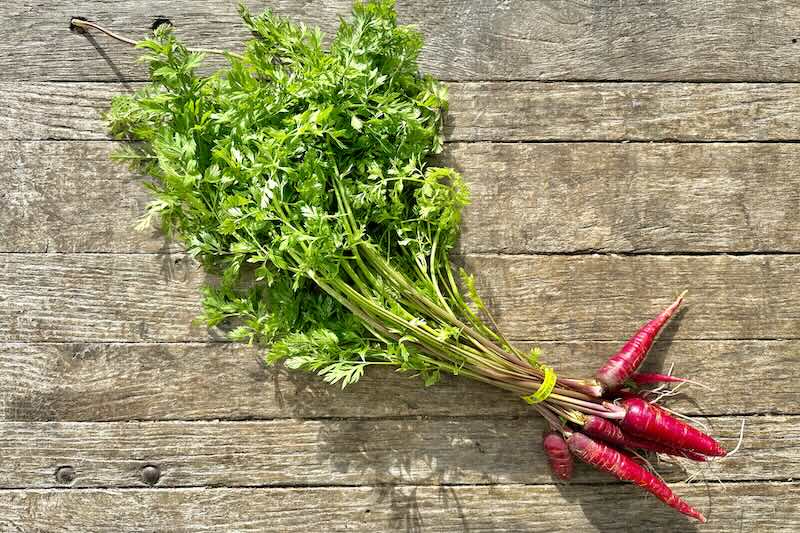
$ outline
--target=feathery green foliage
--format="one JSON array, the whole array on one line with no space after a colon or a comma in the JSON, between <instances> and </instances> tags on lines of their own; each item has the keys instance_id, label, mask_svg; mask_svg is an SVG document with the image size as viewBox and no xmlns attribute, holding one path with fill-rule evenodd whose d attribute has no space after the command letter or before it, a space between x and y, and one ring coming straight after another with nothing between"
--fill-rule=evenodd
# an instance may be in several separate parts
<instances>
[{"instance_id":1,"label":"feathery green foliage","mask_svg":"<svg viewBox=\"0 0 800 533\"><path fill-rule=\"evenodd\" d=\"M285 360L288 367L316 372L332 383L351 384L371 365L386 364L422 375L428 385L438 380L441 372L460 373L488 381L513 371L535 379L541 372L475 315L462 296L447 256L457 238L461 209L468 201L467 187L453 169L428 167L425 160L442 149L441 120L447 104L445 87L418 73L417 60L423 41L414 29L397 25L392 1L355 3L352 20L343 22L327 50L320 32L267 13L255 17L242 7L241 16L253 35L242 55L227 55L228 66L205 78L195 74L204 56L190 53L165 25L141 43L153 82L133 95L116 97L108 116L112 133L133 141L117 157L137 165L153 177L148 217L157 217L209 271L220 274L220 284L205 289L204 318L210 325L233 322L232 339L268 345L267 362ZM466 276L469 297L484 311L471 278ZM529 394L537 384L516 387Z\"/></svg>"}]
</instances>

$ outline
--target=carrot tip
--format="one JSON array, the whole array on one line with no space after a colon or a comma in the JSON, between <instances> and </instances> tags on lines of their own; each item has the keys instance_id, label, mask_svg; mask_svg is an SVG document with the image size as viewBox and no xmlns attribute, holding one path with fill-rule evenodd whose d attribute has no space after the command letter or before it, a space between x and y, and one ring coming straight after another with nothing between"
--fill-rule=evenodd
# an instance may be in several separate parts
<instances>
[{"instance_id":1,"label":"carrot tip","mask_svg":"<svg viewBox=\"0 0 800 533\"><path fill-rule=\"evenodd\" d=\"M686 505L681 511L685 515L695 519L702 523L706 523L707 519L704 515L694 508L690 506Z\"/></svg>"},{"instance_id":2,"label":"carrot tip","mask_svg":"<svg viewBox=\"0 0 800 533\"><path fill-rule=\"evenodd\" d=\"M684 291L684 292L680 294L677 298L667 309L665 313L669 318L673 315L675 311L682 303L684 298L688 291Z\"/></svg>"}]
</instances>

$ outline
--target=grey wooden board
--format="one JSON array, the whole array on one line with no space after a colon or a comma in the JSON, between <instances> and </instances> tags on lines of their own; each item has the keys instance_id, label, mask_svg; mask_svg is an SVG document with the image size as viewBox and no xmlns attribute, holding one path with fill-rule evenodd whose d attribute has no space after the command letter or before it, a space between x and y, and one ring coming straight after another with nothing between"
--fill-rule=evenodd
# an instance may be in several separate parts
<instances>
[{"instance_id":1,"label":"grey wooden board","mask_svg":"<svg viewBox=\"0 0 800 533\"><path fill-rule=\"evenodd\" d=\"M450 143L437 162L457 167L472 187L472 204L465 208L460 253L667 252L800 252L800 145L793 143L654 144L636 143ZM133 230L150 196L142 185L146 180L109 158L117 144L105 141L35 142L0 141L0 179L5 185L0 195L6 207L0 212L0 252L151 252L179 249L155 230L140 232Z\"/></svg>"},{"instance_id":2,"label":"grey wooden board","mask_svg":"<svg viewBox=\"0 0 800 533\"><path fill-rule=\"evenodd\" d=\"M476 285L509 338L524 340L622 340L668 304L682 289L692 291L686 308L671 330L675 339L797 339L800 332L800 292L794 290L800 283L800 262L797 255L625 256L610 255L540 256L470 255L463 260L469 271L480 273ZM210 277L181 254L7 254L0 254L0 341L202 341L217 334L191 322L200 312L199 287ZM748 354L738 353L741 362L746 362Z\"/></svg>"},{"instance_id":3,"label":"grey wooden board","mask_svg":"<svg viewBox=\"0 0 800 533\"><path fill-rule=\"evenodd\" d=\"M427 416L522 417L536 416L527 404L507 392L458 377L445 377L442 383L425 389L417 378L382 369L370 369L358 383L344 390L324 384L319 377L276 367L263 369L257 359L264 351L233 343L123 344L2 343L0 353L0 420L13 421L181 420L360 417L365 418ZM696 387L682 388L683 393L668 399L668 405L684 413L706 415L764 413L800 414L800 389L791 385L796 376L799 341L670 341L668 332L649 354L644 369L650 371L667 370L674 363L676 375L685 375L713 387L711 391ZM544 353L542 358L565 376L590 376L598 364L618 347L620 342L538 342ZM521 349L529 349L532 344L520 343Z\"/></svg>"},{"instance_id":4,"label":"grey wooden board","mask_svg":"<svg viewBox=\"0 0 800 533\"><path fill-rule=\"evenodd\" d=\"M796 41L800 9L794 1L747 4L715 1L634 3L630 2L547 2L478 0L473 2L402 0L397 5L401 22L417 24L426 39L420 67L440 78L455 80L634 80L798 81L800 58ZM237 49L246 35L231 1L194 0L176 3L164 0L82 1L66 3L50 0L42 2L5 2L0 9L0 69L8 80L93 80L142 79L144 68L134 63L137 53L98 34L89 38L71 32L68 26L70 16L81 15L129 35L144 36L157 16L167 16L190 44ZM338 25L336 16L349 12L350 0L315 1L301 4L287 0L278 0L268 3L277 12L318 26L329 32ZM263 9L264 3L246 2Z\"/></svg>"},{"instance_id":5,"label":"grey wooden board","mask_svg":"<svg viewBox=\"0 0 800 533\"><path fill-rule=\"evenodd\" d=\"M626 83L604 82L561 83L539 82L448 82L450 106L445 123L445 136L450 141L702 141L794 141L800 139L800 83ZM40 140L44 139L97 140L108 138L102 116L114 95L131 93L143 83L91 82L0 82L0 92L3 96L0 119L0 140Z\"/></svg>"},{"instance_id":6,"label":"grey wooden board","mask_svg":"<svg viewBox=\"0 0 800 533\"><path fill-rule=\"evenodd\" d=\"M797 483L676 484L673 489L707 515L710 523L697 527L654 498L643 497L638 489L618 485L592 486L581 485L434 487L402 486L307 488L218 488L110 490L106 489L0 491L0 527L8 531L112 532L125 531L145 532L232 531L361 531L370 533L384 531L482 532L486 533L536 531L571 532L647 531L652 533L690 531L729 533L733 531L763 531L792 533L800 529L800 489Z\"/></svg>"},{"instance_id":7,"label":"grey wooden board","mask_svg":"<svg viewBox=\"0 0 800 533\"><path fill-rule=\"evenodd\" d=\"M316 420L292 420L225 422L186 422L50 423L0 422L0 456L15 468L0 472L0 488L42 488L59 486L54 474L59 467L69 465L75 470L74 488L97 487L145 487L139 472L144 465L157 465L161 472L159 487L226 486L405 484L537 484L553 482L540 441L546 424L539 418L488 419ZM659 465L659 473L672 482L693 476L710 481L782 480L800 477L795 451L800 443L800 417L763 416L747 418L746 437L736 455L723 461L696 463L683 459L676 463ZM725 417L704 420L726 448L733 449L738 441L741 419ZM611 477L582 464L574 473L577 483L614 481Z\"/></svg>"},{"instance_id":8,"label":"grey wooden board","mask_svg":"<svg viewBox=\"0 0 800 533\"><path fill-rule=\"evenodd\" d=\"M580 467L573 486L555 486L547 476L539 444L541 421L514 395L454 377L426 390L415 379L385 371L372 372L348 391L329 387L313 376L258 366L259 349L212 341L219 335L192 324L204 275L156 231L131 231L147 199L140 177L107 161L111 147L99 116L112 95L132 90L146 76L136 52L94 33L91 38L68 32L68 16L86 15L126 33L143 36L156 16L168 16L191 44L235 47L244 36L233 1L87 0L69 4L47 1L0 4L0 142L0 153L0 487L0 531L344 530L505 531L686 531L696 527L641 492ZM506 330L525 348L541 344L547 360L563 374L586 375L642 322L684 288L690 289L689 305L660 340L645 366L650 370L669 368L716 387L712 392L690 387L667 404L691 415L707 415L714 434L731 446L744 419L746 433L739 453L706 469L658 466L671 482L696 473L710 483L673 486L711 518L704 531L793 531L800 530L796 451L800 434L800 392L794 385L799 339L798 134L800 9L794 2L527 2L399 0L400 20L417 23L426 38L421 68L451 82L446 152L439 160L462 169L474 192L457 258L479 273L480 289ZM278 12L333 29L350 0L269 1ZM147 462L163 468L158 489L144 489L138 473ZM56 488L55 468L69 463L78 471L74 489Z\"/></svg>"},{"instance_id":9,"label":"grey wooden board","mask_svg":"<svg viewBox=\"0 0 800 533\"><path fill-rule=\"evenodd\" d=\"M577 256L468 256L466 262L468 270L481 273L478 288L500 324L516 339L577 339L622 338L632 333L630 324L643 323L642 316L654 316L656 310L664 307L664 295L685 289L691 292L690 303L675 324L674 337L700 339L794 338L800 331L800 316L797 312L800 296L794 289L800 281L800 263L797 256L624 256L593 255ZM652 311L640 311L643 301ZM617 322L623 316L625 325Z\"/></svg>"},{"instance_id":10,"label":"grey wooden board","mask_svg":"<svg viewBox=\"0 0 800 533\"><path fill-rule=\"evenodd\" d=\"M552 144L460 143L449 145L442 159L470 178L474 200L465 212L460 252L548 253L573 252L710 252L775 251L792 252L800 250L800 223L796 215L800 210L800 144L618 144L560 143Z\"/></svg>"},{"instance_id":11,"label":"grey wooden board","mask_svg":"<svg viewBox=\"0 0 800 533\"><path fill-rule=\"evenodd\" d=\"M570 141L591 140L614 141L709 141L796 140L800 124L800 88L797 84L733 83L608 83L468 82L449 84L450 104L445 129L447 138L453 141Z\"/></svg>"}]
</instances>

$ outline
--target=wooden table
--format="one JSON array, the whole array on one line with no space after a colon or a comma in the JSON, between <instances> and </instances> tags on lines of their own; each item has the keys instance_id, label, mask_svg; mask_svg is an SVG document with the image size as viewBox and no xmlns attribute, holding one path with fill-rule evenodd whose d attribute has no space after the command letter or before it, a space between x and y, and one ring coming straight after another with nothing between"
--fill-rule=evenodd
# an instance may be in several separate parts
<instances>
[{"instance_id":1,"label":"wooden table","mask_svg":"<svg viewBox=\"0 0 800 533\"><path fill-rule=\"evenodd\" d=\"M399 1L400 19L417 24L427 38L421 68L449 82L452 103L443 162L461 169L474 190L458 252L479 275L479 286L506 331L523 346L540 345L551 363L565 372L588 374L637 326L688 288L688 306L657 344L647 368L669 368L714 387L712 392L690 387L669 405L708 423L728 448L734 446L744 420L745 440L733 458L705 466L664 464L658 467L674 488L711 519L699 527L637 491L581 466L569 486L552 483L540 447L541 422L522 401L487 387L452 378L430 389L397 374L376 372L344 392L305 375L258 367L258 350L222 342L193 323L204 273L156 231L137 233L132 229L148 198L139 177L107 159L113 148L100 117L111 96L137 88L146 77L133 51L97 34L88 37L69 32L68 17L84 15L132 35L143 35L156 16L168 17L189 42L213 47L238 46L245 34L229 1L22 1L0 5L0 416L0 531L567 531L800 531L800 384L800 58L800 8L796 2L679 2ZM269 1L276 10L332 31L349 0Z\"/></svg>"}]
</instances>

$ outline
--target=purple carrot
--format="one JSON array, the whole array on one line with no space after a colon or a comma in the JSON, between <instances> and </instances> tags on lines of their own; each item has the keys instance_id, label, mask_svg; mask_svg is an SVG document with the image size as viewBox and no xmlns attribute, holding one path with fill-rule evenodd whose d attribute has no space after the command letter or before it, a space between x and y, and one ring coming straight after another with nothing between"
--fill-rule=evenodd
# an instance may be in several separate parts
<instances>
[{"instance_id":1,"label":"purple carrot","mask_svg":"<svg viewBox=\"0 0 800 533\"><path fill-rule=\"evenodd\" d=\"M680 382L678 383L691 382L687 379L659 373L634 373L628 378L637 385L641 385L671 382Z\"/></svg>"},{"instance_id":2,"label":"purple carrot","mask_svg":"<svg viewBox=\"0 0 800 533\"><path fill-rule=\"evenodd\" d=\"M706 389L713 390L712 388L702 383L685 378L678 377L666 374L654 373L633 373L629 379L629 383L631 383L637 388L647 385L659 383L687 383L701 387Z\"/></svg>"},{"instance_id":3,"label":"purple carrot","mask_svg":"<svg viewBox=\"0 0 800 533\"><path fill-rule=\"evenodd\" d=\"M625 434L620 427L605 418L590 415L585 417L585 421L583 427L583 431L588 435L592 437L620 447L635 449L641 449L659 453L663 453L675 456L688 458L695 461L702 462L707 460L704 455L688 450L681 450L659 443L650 441Z\"/></svg>"},{"instance_id":4,"label":"purple carrot","mask_svg":"<svg viewBox=\"0 0 800 533\"><path fill-rule=\"evenodd\" d=\"M609 472L620 480L632 482L654 495L671 507L684 514L702 522L706 521L705 517L699 512L672 492L664 482L635 461L632 457L600 441L595 441L583 434L575 431L567 440L570 451L581 460L602 471Z\"/></svg>"},{"instance_id":5,"label":"purple carrot","mask_svg":"<svg viewBox=\"0 0 800 533\"><path fill-rule=\"evenodd\" d=\"M675 418L664 410L639 398L624 399L621 404L626 410L626 414L619 424L623 432L644 439L656 442L683 451L691 451L710 456L725 456L727 452L716 440L697 429Z\"/></svg>"},{"instance_id":6,"label":"purple carrot","mask_svg":"<svg viewBox=\"0 0 800 533\"><path fill-rule=\"evenodd\" d=\"M617 390L638 368L644 360L648 352L661 330L673 315L683 300L683 293L675 302L653 319L640 328L623 346L617 353L610 357L606 363L596 372L596 380L609 391Z\"/></svg>"},{"instance_id":7,"label":"purple carrot","mask_svg":"<svg viewBox=\"0 0 800 533\"><path fill-rule=\"evenodd\" d=\"M565 440L562 435L554 431L550 431L543 434L543 447L547 455L553 473L558 477L564 480L570 480L573 469L573 460Z\"/></svg>"}]
</instances>

